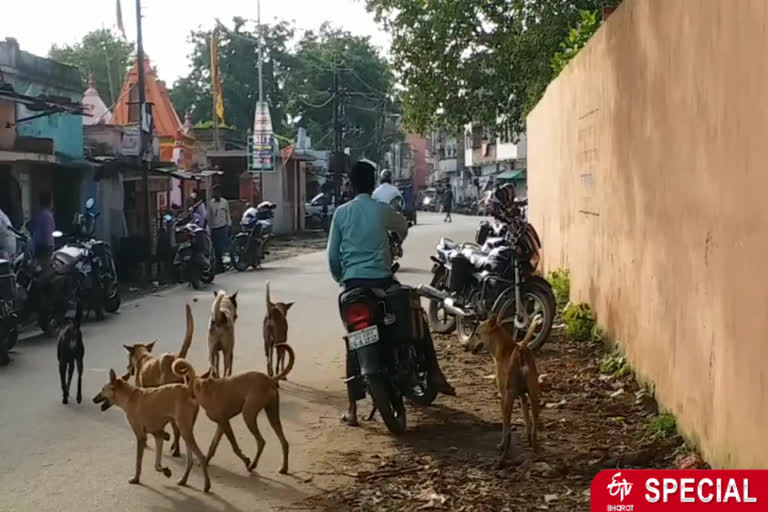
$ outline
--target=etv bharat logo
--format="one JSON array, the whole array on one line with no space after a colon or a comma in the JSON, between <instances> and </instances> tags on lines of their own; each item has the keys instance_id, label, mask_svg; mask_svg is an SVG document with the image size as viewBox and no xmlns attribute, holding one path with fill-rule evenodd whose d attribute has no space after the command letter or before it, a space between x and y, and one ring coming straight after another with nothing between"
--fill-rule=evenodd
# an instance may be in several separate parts
<instances>
[{"instance_id":1,"label":"etv bharat logo","mask_svg":"<svg viewBox=\"0 0 768 512\"><path fill-rule=\"evenodd\" d=\"M625 478L620 481L618 480L621 475L621 472L617 472L612 478L611 483L607 485L607 489L610 495L614 497L618 496L621 502L629 495L632 489L633 485L632 483L628 482Z\"/></svg>"}]
</instances>

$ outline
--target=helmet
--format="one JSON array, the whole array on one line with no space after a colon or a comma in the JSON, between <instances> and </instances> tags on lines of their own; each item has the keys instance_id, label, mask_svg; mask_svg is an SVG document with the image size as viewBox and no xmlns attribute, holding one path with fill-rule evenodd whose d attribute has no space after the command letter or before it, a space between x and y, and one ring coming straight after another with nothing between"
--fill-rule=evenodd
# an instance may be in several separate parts
<instances>
[{"instance_id":1,"label":"helmet","mask_svg":"<svg viewBox=\"0 0 768 512\"><path fill-rule=\"evenodd\" d=\"M492 196L493 216L502 220L507 221L515 216L515 207L516 189L514 185L510 183L497 187Z\"/></svg>"},{"instance_id":2,"label":"helmet","mask_svg":"<svg viewBox=\"0 0 768 512\"><path fill-rule=\"evenodd\" d=\"M380 182L383 183L391 183L392 181L392 175L391 171L387 170L385 170L380 173Z\"/></svg>"}]
</instances>

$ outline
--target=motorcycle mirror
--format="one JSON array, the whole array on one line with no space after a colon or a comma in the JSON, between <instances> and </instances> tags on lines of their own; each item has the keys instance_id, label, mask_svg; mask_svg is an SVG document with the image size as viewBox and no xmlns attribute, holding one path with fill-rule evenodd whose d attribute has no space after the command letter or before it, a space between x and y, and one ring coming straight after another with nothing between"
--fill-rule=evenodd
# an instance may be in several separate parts
<instances>
[{"instance_id":1,"label":"motorcycle mirror","mask_svg":"<svg viewBox=\"0 0 768 512\"><path fill-rule=\"evenodd\" d=\"M52 235L55 238L61 238L63 235L64 234L60 231L57 230L53 232Z\"/></svg>"},{"instance_id":2,"label":"motorcycle mirror","mask_svg":"<svg viewBox=\"0 0 768 512\"><path fill-rule=\"evenodd\" d=\"M163 218L165 219L163 220L170 222L172 220L172 216L170 214L166 214Z\"/></svg>"},{"instance_id":3,"label":"motorcycle mirror","mask_svg":"<svg viewBox=\"0 0 768 512\"><path fill-rule=\"evenodd\" d=\"M91 209L94 207L95 203L95 202L94 198L91 197L86 200L85 205L86 209L90 210Z\"/></svg>"}]
</instances>

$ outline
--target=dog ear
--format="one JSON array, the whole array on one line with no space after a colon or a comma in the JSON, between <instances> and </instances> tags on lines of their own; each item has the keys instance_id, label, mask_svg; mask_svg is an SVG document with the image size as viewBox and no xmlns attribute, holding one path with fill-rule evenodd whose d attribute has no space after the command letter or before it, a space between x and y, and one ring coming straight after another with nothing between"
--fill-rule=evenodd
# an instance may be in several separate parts
<instances>
[{"instance_id":1,"label":"dog ear","mask_svg":"<svg viewBox=\"0 0 768 512\"><path fill-rule=\"evenodd\" d=\"M285 304L285 308L286 314L288 310L294 305L294 301L292 301Z\"/></svg>"},{"instance_id":2,"label":"dog ear","mask_svg":"<svg viewBox=\"0 0 768 512\"><path fill-rule=\"evenodd\" d=\"M114 370L115 369L110 369L109 378L110 376L110 383L113 384L116 382L117 378L116 374Z\"/></svg>"},{"instance_id":3,"label":"dog ear","mask_svg":"<svg viewBox=\"0 0 768 512\"><path fill-rule=\"evenodd\" d=\"M212 290L214 291L212 292L215 299L217 297L218 293L216 290Z\"/></svg>"},{"instance_id":4,"label":"dog ear","mask_svg":"<svg viewBox=\"0 0 768 512\"><path fill-rule=\"evenodd\" d=\"M129 354L132 354L134 350L134 347L132 346L127 345L123 345L125 349L126 349Z\"/></svg>"},{"instance_id":5,"label":"dog ear","mask_svg":"<svg viewBox=\"0 0 768 512\"><path fill-rule=\"evenodd\" d=\"M150 352L152 352L153 349L158 340L157 339L146 345L146 349Z\"/></svg>"},{"instance_id":6,"label":"dog ear","mask_svg":"<svg viewBox=\"0 0 768 512\"><path fill-rule=\"evenodd\" d=\"M237 305L237 296L239 292L240 291L236 291L235 293L229 296L229 298L233 303L233 304Z\"/></svg>"}]
</instances>

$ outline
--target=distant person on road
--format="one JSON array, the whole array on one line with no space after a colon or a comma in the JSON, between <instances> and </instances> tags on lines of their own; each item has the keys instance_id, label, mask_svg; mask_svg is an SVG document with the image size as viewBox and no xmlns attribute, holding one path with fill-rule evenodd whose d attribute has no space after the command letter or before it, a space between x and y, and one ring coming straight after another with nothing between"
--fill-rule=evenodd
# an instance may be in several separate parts
<instances>
[{"instance_id":1,"label":"distant person on road","mask_svg":"<svg viewBox=\"0 0 768 512\"><path fill-rule=\"evenodd\" d=\"M52 209L52 198L50 192L41 192L39 199L40 210L32 218L29 223L29 230L32 236L33 249L36 259L43 265L47 264L54 247L53 233L56 228L54 215Z\"/></svg>"},{"instance_id":2,"label":"distant person on road","mask_svg":"<svg viewBox=\"0 0 768 512\"><path fill-rule=\"evenodd\" d=\"M215 254L217 267L216 272L224 272L223 255L226 250L230 233L231 219L229 203L221 194L221 188L219 184L212 187L212 197L209 207L211 238Z\"/></svg>"},{"instance_id":3,"label":"distant person on road","mask_svg":"<svg viewBox=\"0 0 768 512\"><path fill-rule=\"evenodd\" d=\"M447 186L443 194L442 200L443 206L444 211L446 215L443 222L452 222L451 214L453 203L453 194L451 186Z\"/></svg>"},{"instance_id":4,"label":"distant person on road","mask_svg":"<svg viewBox=\"0 0 768 512\"><path fill-rule=\"evenodd\" d=\"M387 289L396 282L393 274L388 231L394 231L402 240L407 235L408 221L392 208L372 198L375 182L375 168L367 162L358 162L351 168L350 177L354 199L336 209L331 225L327 248L330 270L334 280L346 289L357 288ZM430 366L430 378L437 391L454 396L454 391L440 370L431 337L427 336L422 347ZM343 419L350 426L358 426L356 401L365 397L355 382L347 381L349 408ZM357 362L347 351L347 378L357 375Z\"/></svg>"},{"instance_id":5,"label":"distant person on road","mask_svg":"<svg viewBox=\"0 0 768 512\"><path fill-rule=\"evenodd\" d=\"M400 189L392 184L392 173L388 170L383 170L380 176L380 184L372 194L373 199L379 202L390 204L392 200L401 195Z\"/></svg>"}]
</instances>

